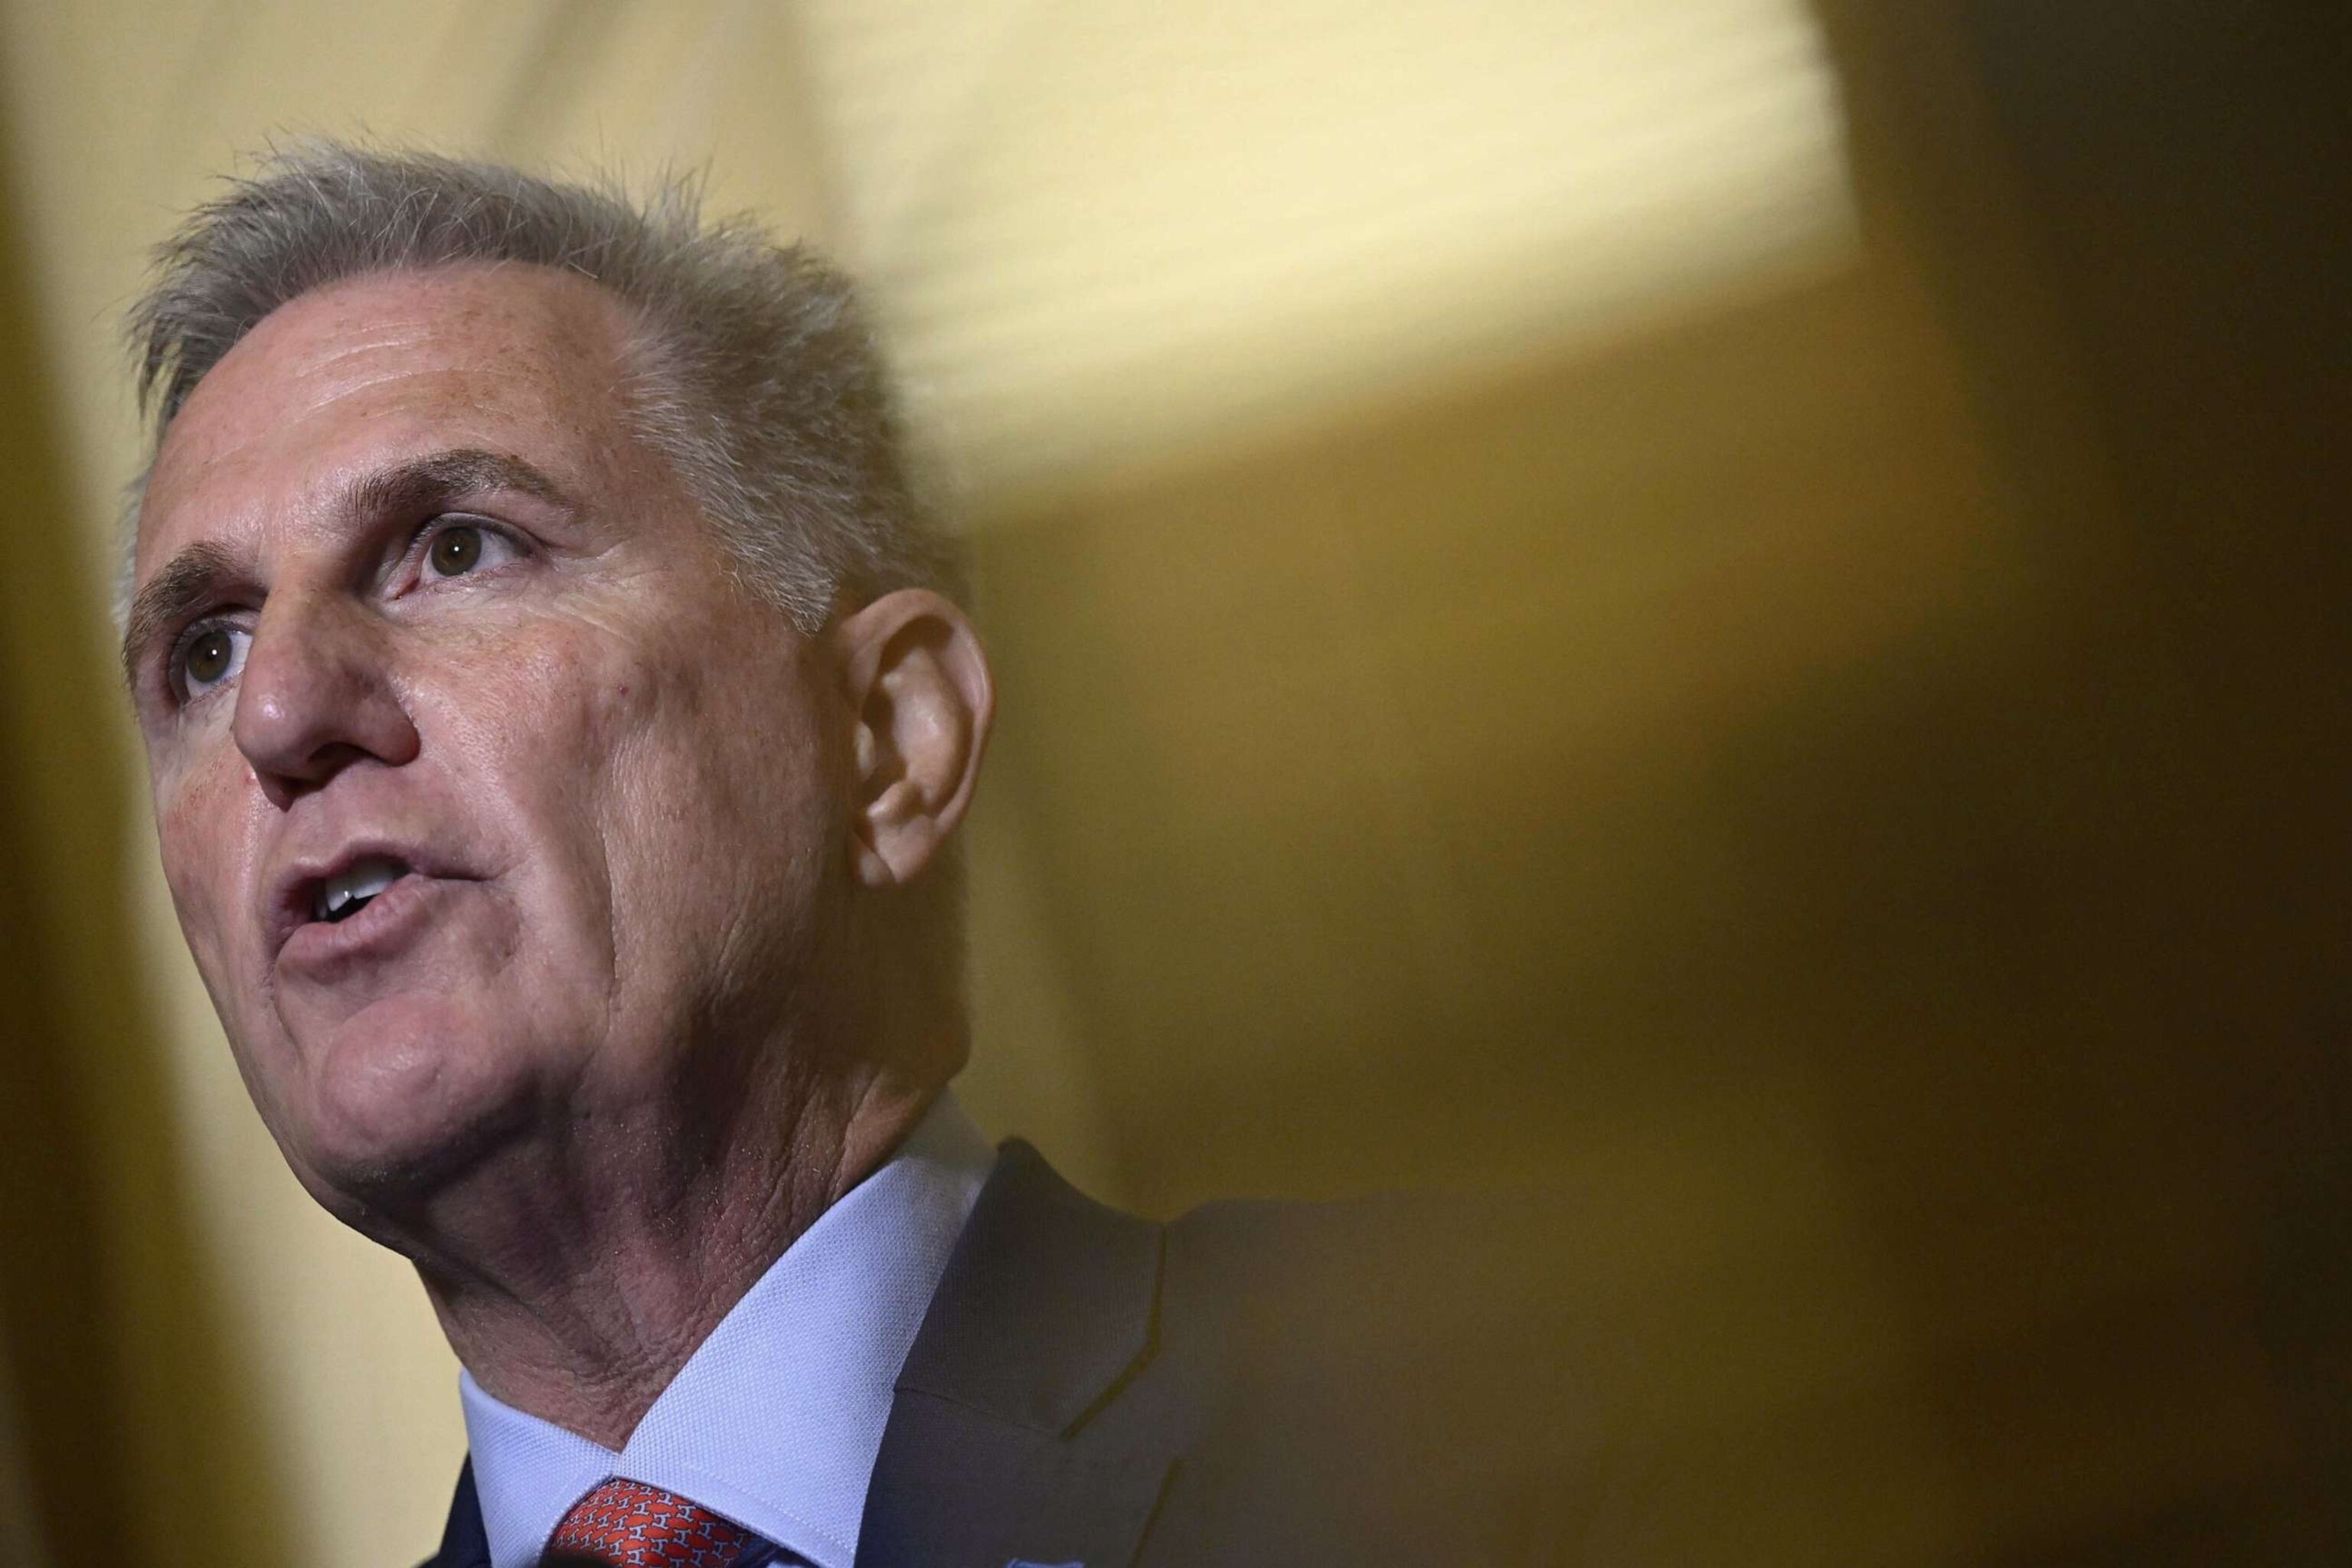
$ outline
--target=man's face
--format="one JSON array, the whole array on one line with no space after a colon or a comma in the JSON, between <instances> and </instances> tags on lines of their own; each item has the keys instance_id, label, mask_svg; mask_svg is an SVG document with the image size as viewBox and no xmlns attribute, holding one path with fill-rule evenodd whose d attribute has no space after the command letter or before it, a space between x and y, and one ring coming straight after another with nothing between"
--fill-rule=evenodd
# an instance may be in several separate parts
<instances>
[{"instance_id":1,"label":"man's face","mask_svg":"<svg viewBox=\"0 0 2352 1568\"><path fill-rule=\"evenodd\" d=\"M727 1070L728 1054L801 1005L838 891L847 726L821 645L740 591L680 481L623 424L620 307L591 283L547 269L518 267L374 275L304 296L265 319L196 386L160 451L141 518L131 661L164 868L184 931L259 1109L306 1186L336 1206L439 1179L509 1141L618 1125Z\"/></svg>"}]
</instances>

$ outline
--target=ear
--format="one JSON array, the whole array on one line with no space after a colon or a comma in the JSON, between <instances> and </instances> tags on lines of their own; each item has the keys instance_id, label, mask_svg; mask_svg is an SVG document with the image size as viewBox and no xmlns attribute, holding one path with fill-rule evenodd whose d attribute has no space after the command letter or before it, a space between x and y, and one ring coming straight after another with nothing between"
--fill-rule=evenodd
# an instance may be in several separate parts
<instances>
[{"instance_id":1,"label":"ear","mask_svg":"<svg viewBox=\"0 0 2352 1568\"><path fill-rule=\"evenodd\" d=\"M883 595L835 623L830 634L855 723L852 854L858 880L869 887L904 886L919 877L961 823L973 793L994 710L993 679L976 633L961 607L926 589L903 589Z\"/></svg>"}]
</instances>

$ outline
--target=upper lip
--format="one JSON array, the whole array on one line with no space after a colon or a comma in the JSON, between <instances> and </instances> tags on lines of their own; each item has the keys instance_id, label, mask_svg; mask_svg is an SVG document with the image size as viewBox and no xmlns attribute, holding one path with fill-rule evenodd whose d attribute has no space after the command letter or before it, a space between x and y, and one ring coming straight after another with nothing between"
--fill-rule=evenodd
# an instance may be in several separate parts
<instances>
[{"instance_id":1,"label":"upper lip","mask_svg":"<svg viewBox=\"0 0 2352 1568\"><path fill-rule=\"evenodd\" d=\"M351 839L325 855L297 858L282 868L273 881L265 913L268 953L273 960L297 929L314 921L317 896L324 880L348 869L362 858L382 858L398 861L412 875L444 877L454 874L451 868L425 847L390 837L363 837Z\"/></svg>"}]
</instances>

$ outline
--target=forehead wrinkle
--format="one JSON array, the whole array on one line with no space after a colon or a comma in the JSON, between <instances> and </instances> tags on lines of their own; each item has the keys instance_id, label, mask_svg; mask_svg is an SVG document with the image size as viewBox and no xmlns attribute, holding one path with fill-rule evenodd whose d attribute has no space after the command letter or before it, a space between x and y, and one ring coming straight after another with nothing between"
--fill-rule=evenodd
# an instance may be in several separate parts
<instances>
[{"instance_id":1,"label":"forehead wrinkle","mask_svg":"<svg viewBox=\"0 0 2352 1568\"><path fill-rule=\"evenodd\" d=\"M412 389L418 398L437 398L453 409L485 409L483 383L512 384L523 394L511 407L529 412L544 408L550 385L561 379L547 367L478 362L465 363L395 363L352 372L348 361L368 357L355 351L329 360L276 368L257 385L247 385L257 373L226 360L200 384L161 437L150 476L163 475L174 488L203 481L210 474L248 463L252 450L305 421L360 400L383 389ZM214 429L221 405L237 410L227 434Z\"/></svg>"},{"instance_id":2,"label":"forehead wrinkle","mask_svg":"<svg viewBox=\"0 0 2352 1568\"><path fill-rule=\"evenodd\" d=\"M526 405L544 404L549 394L600 363L609 379L618 372L630 314L622 302L591 281L557 270L534 268L527 290L485 295L485 286L516 278L497 268L465 265L446 268L370 273L298 296L254 325L191 389L157 445L159 461L169 438L200 407L276 402L273 426L389 384L454 377L522 384ZM210 467L208 456L191 454L197 468ZM257 358L269 365L256 385Z\"/></svg>"}]
</instances>

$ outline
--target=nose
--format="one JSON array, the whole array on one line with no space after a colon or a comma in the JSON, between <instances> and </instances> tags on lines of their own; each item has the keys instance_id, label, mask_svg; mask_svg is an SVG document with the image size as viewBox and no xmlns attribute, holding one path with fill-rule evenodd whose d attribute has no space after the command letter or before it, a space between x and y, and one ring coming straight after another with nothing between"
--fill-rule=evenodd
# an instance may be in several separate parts
<instances>
[{"instance_id":1,"label":"nose","mask_svg":"<svg viewBox=\"0 0 2352 1568\"><path fill-rule=\"evenodd\" d=\"M361 607L329 593L273 593L254 629L237 686L231 733L268 800L281 810L353 764L370 761L397 767L415 757L419 736L392 679L385 629Z\"/></svg>"}]
</instances>

